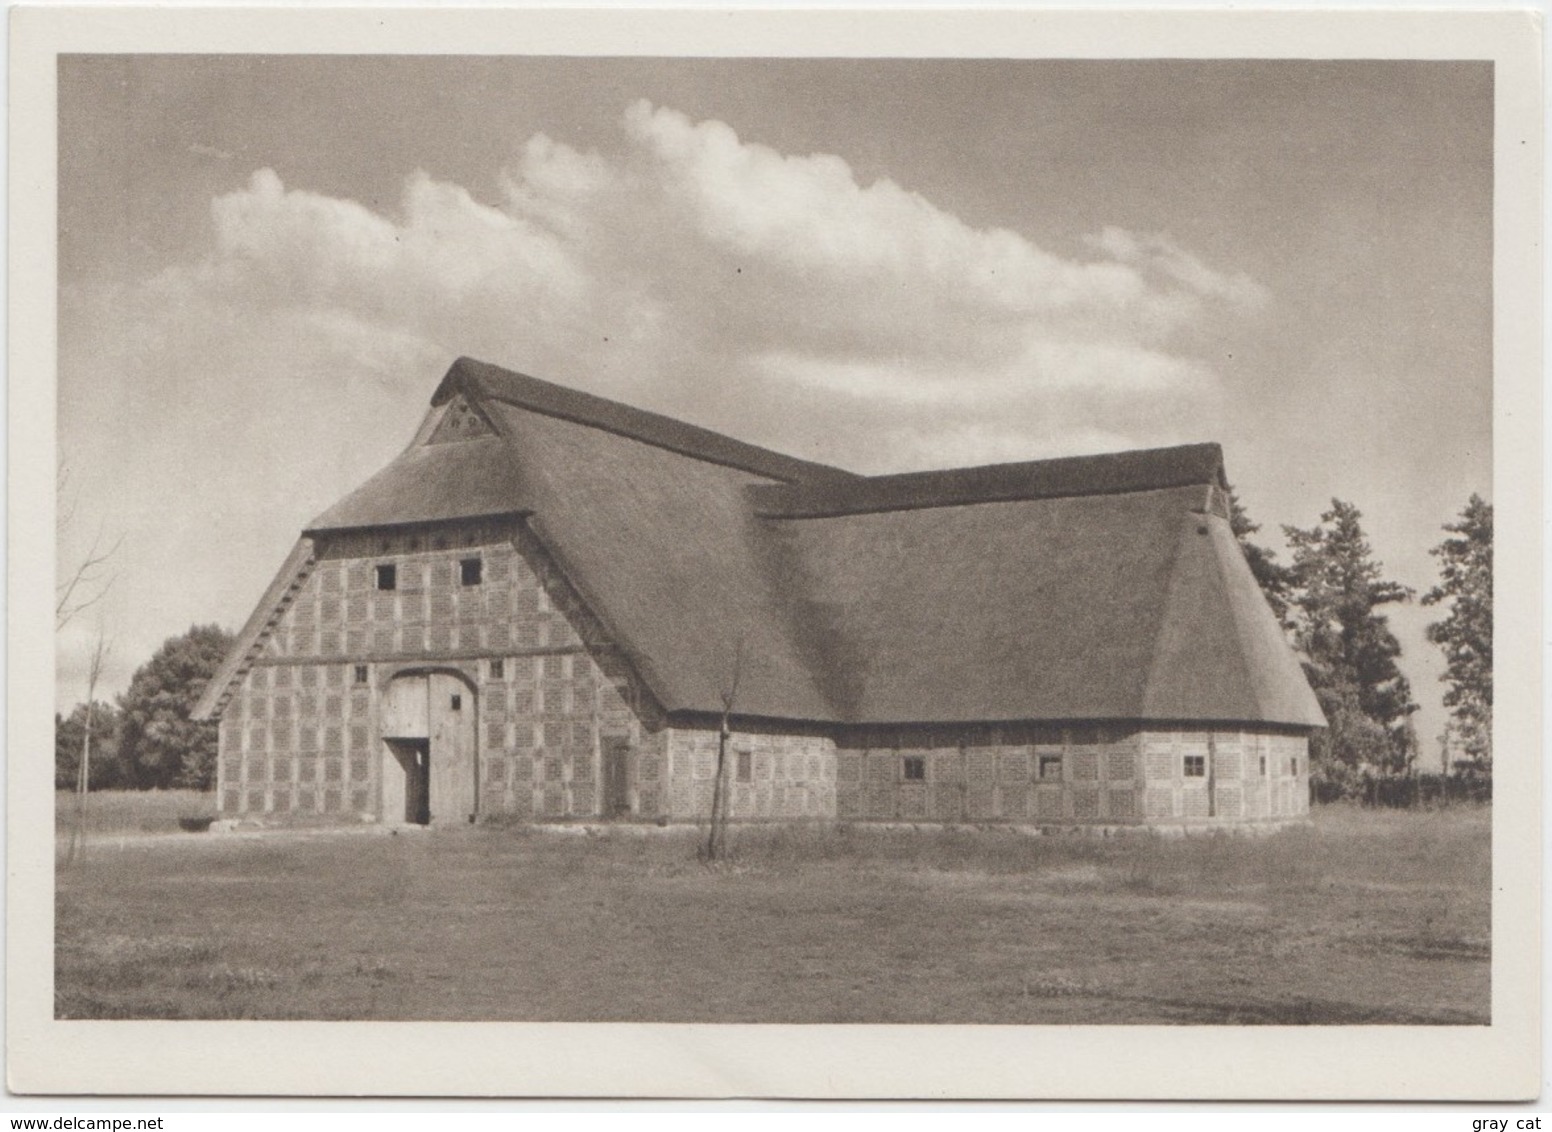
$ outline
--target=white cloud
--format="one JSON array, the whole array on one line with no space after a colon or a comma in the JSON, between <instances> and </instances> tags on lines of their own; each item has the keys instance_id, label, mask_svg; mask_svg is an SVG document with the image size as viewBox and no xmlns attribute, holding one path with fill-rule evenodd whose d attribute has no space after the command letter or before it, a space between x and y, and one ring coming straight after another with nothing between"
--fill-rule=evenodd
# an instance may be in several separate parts
<instances>
[{"instance_id":1,"label":"white cloud","mask_svg":"<svg viewBox=\"0 0 1552 1132\"><path fill-rule=\"evenodd\" d=\"M286 188L269 169L255 173L248 187L214 202L215 244L205 263L172 271L162 284L250 307L275 305L337 310L454 353L473 353L573 380L627 368L648 391L662 374L709 370L735 377L745 361L780 354L811 359L810 374L828 367L851 373L871 366L879 394L933 400L949 374L963 390L1013 371L1034 390L1130 387L1140 392L1201 381L1201 368L1168 352L1172 334L1202 317L1205 302L1250 308L1265 302L1264 290L1244 276L1216 272L1163 236L1141 237L1110 227L1088 242L1100 259L1064 260L1007 229L976 229L888 179L861 186L844 160L830 155L790 156L741 140L722 122L699 122L640 101L624 114L624 150L608 156L581 153L541 135L530 140L506 176L499 208L479 203L465 190L418 173L408 180L399 217L389 218L354 202Z\"/></svg>"},{"instance_id":2,"label":"white cloud","mask_svg":"<svg viewBox=\"0 0 1552 1132\"><path fill-rule=\"evenodd\" d=\"M1119 394L1145 395L1192 394L1212 384L1212 375L1200 364L1134 345L1037 339L1025 342L1022 350L993 365L946 364L902 355L891 366L869 359L835 358L776 350L748 358L748 365L764 379L856 399L926 407L951 405L976 406L989 414L1011 402L1082 397L1095 401Z\"/></svg>"},{"instance_id":3,"label":"white cloud","mask_svg":"<svg viewBox=\"0 0 1552 1132\"><path fill-rule=\"evenodd\" d=\"M1189 293L1207 298L1219 299L1249 310L1261 309L1271 301L1270 291L1244 273L1227 274L1214 270L1163 233L1139 235L1117 227L1106 226L1098 236L1086 237L1086 243L1120 263L1127 264L1143 272L1152 272L1186 288Z\"/></svg>"},{"instance_id":4,"label":"white cloud","mask_svg":"<svg viewBox=\"0 0 1552 1132\"><path fill-rule=\"evenodd\" d=\"M897 448L909 454L910 466L923 469L969 466L1121 451L1138 446L1135 438L1124 433L1089 427L1067 428L1053 435L1029 429L1010 422L972 421L927 430L901 429L891 433L891 441Z\"/></svg>"}]
</instances>

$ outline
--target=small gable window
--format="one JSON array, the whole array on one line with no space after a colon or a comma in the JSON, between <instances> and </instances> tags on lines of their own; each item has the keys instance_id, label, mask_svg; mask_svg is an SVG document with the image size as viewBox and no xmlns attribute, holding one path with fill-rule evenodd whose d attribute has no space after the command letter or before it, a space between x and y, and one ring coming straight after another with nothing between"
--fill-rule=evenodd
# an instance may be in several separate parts
<instances>
[{"instance_id":1,"label":"small gable window","mask_svg":"<svg viewBox=\"0 0 1552 1132\"><path fill-rule=\"evenodd\" d=\"M752 782L752 753L748 751L737 751L736 756L736 778L738 782Z\"/></svg>"},{"instance_id":2,"label":"small gable window","mask_svg":"<svg viewBox=\"0 0 1552 1132\"><path fill-rule=\"evenodd\" d=\"M450 706L451 710L456 711L461 710L461 694L452 694L450 698Z\"/></svg>"},{"instance_id":3,"label":"small gable window","mask_svg":"<svg viewBox=\"0 0 1552 1132\"><path fill-rule=\"evenodd\" d=\"M460 559L459 567L461 586L477 586L481 584L482 578L482 560L477 557Z\"/></svg>"},{"instance_id":4,"label":"small gable window","mask_svg":"<svg viewBox=\"0 0 1552 1132\"><path fill-rule=\"evenodd\" d=\"M397 575L396 564L378 564L375 569L376 573L376 588L381 591L392 591L397 589Z\"/></svg>"},{"instance_id":5,"label":"small gable window","mask_svg":"<svg viewBox=\"0 0 1552 1132\"><path fill-rule=\"evenodd\" d=\"M493 434L493 430L484 417L463 398L459 397L449 405L426 443L435 444L472 439Z\"/></svg>"},{"instance_id":6,"label":"small gable window","mask_svg":"<svg viewBox=\"0 0 1552 1132\"><path fill-rule=\"evenodd\" d=\"M1206 757L1202 755L1185 755L1184 760L1184 777L1205 777L1206 767Z\"/></svg>"},{"instance_id":7,"label":"small gable window","mask_svg":"<svg viewBox=\"0 0 1552 1132\"><path fill-rule=\"evenodd\" d=\"M904 756L902 762L902 776L905 781L923 782L926 778L926 759L921 756Z\"/></svg>"},{"instance_id":8,"label":"small gable window","mask_svg":"<svg viewBox=\"0 0 1552 1132\"><path fill-rule=\"evenodd\" d=\"M1038 777L1043 780L1051 780L1060 779L1062 775L1062 755L1040 755L1038 762Z\"/></svg>"}]
</instances>

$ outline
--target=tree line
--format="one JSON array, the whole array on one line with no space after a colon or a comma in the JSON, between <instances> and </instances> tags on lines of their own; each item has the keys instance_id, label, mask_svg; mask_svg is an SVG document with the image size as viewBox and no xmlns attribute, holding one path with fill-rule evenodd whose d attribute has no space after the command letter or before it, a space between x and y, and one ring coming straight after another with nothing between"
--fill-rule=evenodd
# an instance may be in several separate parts
<instances>
[{"instance_id":1,"label":"tree line","mask_svg":"<svg viewBox=\"0 0 1552 1132\"><path fill-rule=\"evenodd\" d=\"M1353 504L1334 498L1314 528L1282 527L1292 558L1284 565L1274 552L1251 539L1260 529L1231 492L1231 524L1252 571L1294 649L1327 718L1328 728L1312 737L1312 781L1322 797L1357 796L1372 791L1373 784L1417 772L1422 753L1412 718L1419 707L1397 662L1402 652L1384 610L1415 598L1414 590L1384 577L1361 525L1362 515ZM1450 723L1441 739L1449 774L1491 779L1493 507L1474 493L1456 519L1442 527L1446 537L1429 552L1439 561L1440 580L1421 597L1422 604L1441 608L1444 618L1427 626L1427 638L1443 651Z\"/></svg>"},{"instance_id":2,"label":"tree line","mask_svg":"<svg viewBox=\"0 0 1552 1132\"><path fill-rule=\"evenodd\" d=\"M215 624L191 627L186 633L167 639L151 658L135 672L127 690L110 702L78 703L67 716L56 713L56 789L75 788L89 720L91 735L89 774L91 789L143 789L176 788L208 790L214 787L217 746L216 724L190 719L195 704L232 644L233 634Z\"/></svg>"}]
</instances>

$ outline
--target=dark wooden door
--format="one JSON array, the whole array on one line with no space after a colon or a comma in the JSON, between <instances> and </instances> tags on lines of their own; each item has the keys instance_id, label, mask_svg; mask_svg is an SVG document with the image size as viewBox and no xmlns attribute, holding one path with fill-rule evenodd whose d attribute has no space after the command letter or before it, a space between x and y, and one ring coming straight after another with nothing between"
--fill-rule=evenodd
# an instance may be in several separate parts
<instances>
[{"instance_id":1,"label":"dark wooden door","mask_svg":"<svg viewBox=\"0 0 1552 1132\"><path fill-rule=\"evenodd\" d=\"M630 745L627 739L620 737L606 737L603 741L604 804L605 816L612 817L630 814Z\"/></svg>"},{"instance_id":2,"label":"dark wooden door","mask_svg":"<svg viewBox=\"0 0 1552 1132\"><path fill-rule=\"evenodd\" d=\"M382 763L382 820L387 823L429 824L429 742L424 739L385 739Z\"/></svg>"},{"instance_id":3,"label":"dark wooden door","mask_svg":"<svg viewBox=\"0 0 1552 1132\"><path fill-rule=\"evenodd\" d=\"M423 825L429 824L430 818L429 800L430 796L430 754L428 742L421 741L414 744L411 751L412 761L407 770L405 786L406 799L405 818L407 822Z\"/></svg>"}]
</instances>

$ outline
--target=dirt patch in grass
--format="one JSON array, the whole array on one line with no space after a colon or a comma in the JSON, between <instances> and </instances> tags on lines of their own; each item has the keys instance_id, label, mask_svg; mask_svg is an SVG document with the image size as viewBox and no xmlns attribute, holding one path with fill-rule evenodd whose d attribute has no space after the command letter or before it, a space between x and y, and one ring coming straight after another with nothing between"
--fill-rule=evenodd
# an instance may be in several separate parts
<instances>
[{"instance_id":1,"label":"dirt patch in grass","mask_svg":"<svg viewBox=\"0 0 1552 1132\"><path fill-rule=\"evenodd\" d=\"M57 892L56 1011L59 1017L397 1019L825 1023L1485 1024L1489 1019L1489 811L1463 808L1419 814L1323 809L1312 826L1263 837L1150 838L1027 837L1010 833L819 828L734 831L732 861L699 864L692 834L561 836L520 828L477 827L412 836L182 837L94 847L82 864L59 871Z\"/></svg>"}]
</instances>

